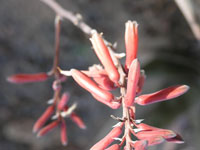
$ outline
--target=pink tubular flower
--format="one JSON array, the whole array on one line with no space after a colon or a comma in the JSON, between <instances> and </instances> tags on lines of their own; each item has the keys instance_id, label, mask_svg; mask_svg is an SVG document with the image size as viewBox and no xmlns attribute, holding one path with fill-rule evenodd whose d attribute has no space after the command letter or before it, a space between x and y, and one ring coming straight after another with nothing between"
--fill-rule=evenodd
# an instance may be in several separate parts
<instances>
[{"instance_id":1,"label":"pink tubular flower","mask_svg":"<svg viewBox=\"0 0 200 150\"><path fill-rule=\"evenodd\" d=\"M111 146L104 150L120 150L120 146L117 144L115 144Z\"/></svg>"},{"instance_id":2,"label":"pink tubular flower","mask_svg":"<svg viewBox=\"0 0 200 150\"><path fill-rule=\"evenodd\" d=\"M43 136L50 131L59 125L60 122L56 120L57 121L54 121L43 128L38 132L37 137L39 137Z\"/></svg>"},{"instance_id":3,"label":"pink tubular flower","mask_svg":"<svg viewBox=\"0 0 200 150\"><path fill-rule=\"evenodd\" d=\"M45 73L37 73L35 74L16 74L9 77L7 79L9 82L19 84L34 82L38 82L45 81L49 76Z\"/></svg>"},{"instance_id":4,"label":"pink tubular flower","mask_svg":"<svg viewBox=\"0 0 200 150\"><path fill-rule=\"evenodd\" d=\"M175 137L166 139L166 141L174 143L180 144L184 143L184 141L180 135L178 134L177 133Z\"/></svg>"},{"instance_id":5,"label":"pink tubular flower","mask_svg":"<svg viewBox=\"0 0 200 150\"><path fill-rule=\"evenodd\" d=\"M114 64L109 52L108 48L105 44L100 34L99 34L95 31L93 31L92 36L90 39L91 41L96 54L101 62L105 68L106 72L107 72L109 77L113 82L117 83L120 77L119 73L117 69Z\"/></svg>"},{"instance_id":6,"label":"pink tubular flower","mask_svg":"<svg viewBox=\"0 0 200 150\"><path fill-rule=\"evenodd\" d=\"M189 90L189 86L185 85L176 85L178 86L174 86L164 89L163 89L157 92L149 94L143 95L140 96L136 98L135 103L139 104L140 105L146 105L158 102L172 99L177 97L183 94Z\"/></svg>"},{"instance_id":7,"label":"pink tubular flower","mask_svg":"<svg viewBox=\"0 0 200 150\"><path fill-rule=\"evenodd\" d=\"M143 131L151 131L158 130L162 130L162 129L151 126L144 123L141 123L137 125L136 123L136 126L137 128Z\"/></svg>"},{"instance_id":8,"label":"pink tubular flower","mask_svg":"<svg viewBox=\"0 0 200 150\"><path fill-rule=\"evenodd\" d=\"M34 125L33 130L33 132L37 132L46 122L51 116L54 112L55 108L52 104L51 106L48 107L42 115L36 122Z\"/></svg>"},{"instance_id":9,"label":"pink tubular flower","mask_svg":"<svg viewBox=\"0 0 200 150\"><path fill-rule=\"evenodd\" d=\"M82 87L88 91L92 94L93 94L99 97L103 101L111 102L114 98L114 96L109 92L102 89L93 81L86 75L80 71L79 71L75 69L71 69L71 72L72 76L77 83Z\"/></svg>"},{"instance_id":10,"label":"pink tubular flower","mask_svg":"<svg viewBox=\"0 0 200 150\"><path fill-rule=\"evenodd\" d=\"M148 141L149 145L154 145L159 144L163 142L165 140L169 142L178 143L184 143L184 142L180 135L172 131L168 130L155 127L142 123L139 124L135 126L137 127L137 128L143 131L140 132L156 131L155 132L149 132L147 136L143 138L145 138ZM162 134L165 132L167 134ZM152 133L152 135L150 134ZM142 138L141 136L140 138Z\"/></svg>"},{"instance_id":11,"label":"pink tubular flower","mask_svg":"<svg viewBox=\"0 0 200 150\"><path fill-rule=\"evenodd\" d=\"M73 112L70 117L79 127L79 128L84 129L86 129L86 126L82 120L77 114Z\"/></svg>"},{"instance_id":12,"label":"pink tubular flower","mask_svg":"<svg viewBox=\"0 0 200 150\"><path fill-rule=\"evenodd\" d=\"M93 97L100 102L108 106L113 109L117 109L120 108L121 104L120 102L115 101L111 101L111 102L103 100L102 98L94 94L92 94Z\"/></svg>"},{"instance_id":13,"label":"pink tubular flower","mask_svg":"<svg viewBox=\"0 0 200 150\"><path fill-rule=\"evenodd\" d=\"M148 141L148 146L151 146L163 143L165 140L162 136L150 136L152 137L148 137L144 139Z\"/></svg>"},{"instance_id":14,"label":"pink tubular flower","mask_svg":"<svg viewBox=\"0 0 200 150\"><path fill-rule=\"evenodd\" d=\"M146 150L148 145L148 141L146 140L139 140L141 141L137 141L133 144L134 150Z\"/></svg>"},{"instance_id":15,"label":"pink tubular flower","mask_svg":"<svg viewBox=\"0 0 200 150\"><path fill-rule=\"evenodd\" d=\"M128 21L126 24L125 33L125 40L126 52L126 56L125 69L128 70L130 66L132 61L137 58L138 42L138 24L135 22Z\"/></svg>"},{"instance_id":16,"label":"pink tubular flower","mask_svg":"<svg viewBox=\"0 0 200 150\"><path fill-rule=\"evenodd\" d=\"M134 102L136 93L136 89L137 89L138 82L140 75L140 65L138 60L136 59L132 61L129 71L128 75L127 92L125 98L125 104L128 108L128 106L132 106Z\"/></svg>"},{"instance_id":17,"label":"pink tubular flower","mask_svg":"<svg viewBox=\"0 0 200 150\"><path fill-rule=\"evenodd\" d=\"M97 143L91 148L89 149L92 150L103 150L111 144L114 140L114 138L119 137L121 135L122 131L123 123L119 124L121 125L115 127L101 140Z\"/></svg>"},{"instance_id":18,"label":"pink tubular flower","mask_svg":"<svg viewBox=\"0 0 200 150\"><path fill-rule=\"evenodd\" d=\"M176 137L176 133L172 132L174 131L162 129L160 130L146 131L141 131L136 134L136 137L139 139L145 139L157 136L160 136L164 138L165 139L169 139L175 137Z\"/></svg>"},{"instance_id":19,"label":"pink tubular flower","mask_svg":"<svg viewBox=\"0 0 200 150\"><path fill-rule=\"evenodd\" d=\"M67 92L63 94L57 106L57 107L59 110L63 110L67 103L69 99L69 95L70 96L68 92Z\"/></svg>"},{"instance_id":20,"label":"pink tubular flower","mask_svg":"<svg viewBox=\"0 0 200 150\"><path fill-rule=\"evenodd\" d=\"M116 88L114 83L110 80L108 76L104 75L105 76L97 77L93 77L93 80L97 83L98 83L99 86L103 89L108 91L112 90Z\"/></svg>"},{"instance_id":21,"label":"pink tubular flower","mask_svg":"<svg viewBox=\"0 0 200 150\"><path fill-rule=\"evenodd\" d=\"M61 124L61 141L62 145L66 146L68 142L67 133L67 127L64 119L63 121L62 119Z\"/></svg>"}]
</instances>

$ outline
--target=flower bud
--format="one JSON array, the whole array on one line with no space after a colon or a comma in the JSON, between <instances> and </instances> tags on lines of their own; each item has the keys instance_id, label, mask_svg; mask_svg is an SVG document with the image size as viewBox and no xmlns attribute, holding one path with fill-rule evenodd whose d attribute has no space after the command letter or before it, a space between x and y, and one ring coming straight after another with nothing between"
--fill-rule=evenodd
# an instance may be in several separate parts
<instances>
[{"instance_id":1,"label":"flower bud","mask_svg":"<svg viewBox=\"0 0 200 150\"><path fill-rule=\"evenodd\" d=\"M125 98L125 104L128 108L128 106L132 106L134 102L136 93L136 89L137 89L138 82L140 75L140 65L138 60L136 58L131 64L128 75L127 88L127 92Z\"/></svg>"},{"instance_id":2,"label":"flower bud","mask_svg":"<svg viewBox=\"0 0 200 150\"><path fill-rule=\"evenodd\" d=\"M64 119L63 121L62 119L61 124L61 141L62 145L66 146L68 142L67 133L67 127Z\"/></svg>"},{"instance_id":3,"label":"flower bud","mask_svg":"<svg viewBox=\"0 0 200 150\"><path fill-rule=\"evenodd\" d=\"M175 137L166 139L166 141L170 142L175 143L181 144L185 142L184 141L180 135L178 134L177 133Z\"/></svg>"},{"instance_id":4,"label":"flower bud","mask_svg":"<svg viewBox=\"0 0 200 150\"><path fill-rule=\"evenodd\" d=\"M140 105L146 105L154 103L163 101L172 99L177 97L183 94L189 90L189 86L185 85L176 85L178 86L174 86L167 88L166 88L154 93L142 95L136 98L135 103L139 104Z\"/></svg>"},{"instance_id":5,"label":"flower bud","mask_svg":"<svg viewBox=\"0 0 200 150\"><path fill-rule=\"evenodd\" d=\"M138 24L135 22L128 21L125 26L126 26L125 31L125 40L126 54L125 69L128 70L130 66L132 61L137 58L138 42Z\"/></svg>"},{"instance_id":6,"label":"flower bud","mask_svg":"<svg viewBox=\"0 0 200 150\"><path fill-rule=\"evenodd\" d=\"M73 112L70 117L79 127L79 128L84 129L86 129L86 126L82 120L77 114Z\"/></svg>"},{"instance_id":7,"label":"flower bud","mask_svg":"<svg viewBox=\"0 0 200 150\"><path fill-rule=\"evenodd\" d=\"M119 126L117 126L112 129L105 137L93 146L90 150L103 150L108 146L114 141L114 138L119 137L121 135L122 131L123 123Z\"/></svg>"},{"instance_id":8,"label":"flower bud","mask_svg":"<svg viewBox=\"0 0 200 150\"><path fill-rule=\"evenodd\" d=\"M176 136L176 133L172 132L174 131L162 129L160 130L146 131L141 131L136 134L136 137L139 139L145 139L155 136L160 136L164 138L165 139L172 138Z\"/></svg>"},{"instance_id":9,"label":"flower bud","mask_svg":"<svg viewBox=\"0 0 200 150\"><path fill-rule=\"evenodd\" d=\"M108 48L105 44L100 34L99 34L95 31L93 31L92 37L90 39L91 41L96 54L101 62L105 68L106 72L107 72L110 79L111 80L116 83L117 83L120 77L119 73L117 69L114 64L109 52Z\"/></svg>"},{"instance_id":10,"label":"flower bud","mask_svg":"<svg viewBox=\"0 0 200 150\"><path fill-rule=\"evenodd\" d=\"M102 98L94 94L92 94L93 97L100 102L108 106L113 109L118 109L121 105L121 103L116 101L111 101L111 102L103 100Z\"/></svg>"},{"instance_id":11,"label":"flower bud","mask_svg":"<svg viewBox=\"0 0 200 150\"><path fill-rule=\"evenodd\" d=\"M155 145L160 144L166 140L161 136L158 136L154 135L156 136L146 137L148 138L144 139L148 141L148 146L152 146Z\"/></svg>"},{"instance_id":12,"label":"flower bud","mask_svg":"<svg viewBox=\"0 0 200 150\"><path fill-rule=\"evenodd\" d=\"M72 76L77 83L82 87L88 91L92 94L93 94L97 96L103 100L104 101L111 102L113 100L114 96L109 92L102 89L93 81L86 75L80 71L79 71L75 69L71 69L71 72Z\"/></svg>"},{"instance_id":13,"label":"flower bud","mask_svg":"<svg viewBox=\"0 0 200 150\"><path fill-rule=\"evenodd\" d=\"M35 74L16 74L11 76L7 78L7 82L8 81L12 83L20 84L34 82L38 82L45 81L49 76L45 73L37 73Z\"/></svg>"},{"instance_id":14,"label":"flower bud","mask_svg":"<svg viewBox=\"0 0 200 150\"><path fill-rule=\"evenodd\" d=\"M93 77L93 80L97 83L98 83L99 86L103 89L108 91L112 90L116 88L114 83L107 77L109 76L102 76L100 77Z\"/></svg>"},{"instance_id":15,"label":"flower bud","mask_svg":"<svg viewBox=\"0 0 200 150\"><path fill-rule=\"evenodd\" d=\"M57 106L57 107L59 110L63 110L65 107L69 99L69 95L71 95L67 92L63 94Z\"/></svg>"},{"instance_id":16,"label":"flower bud","mask_svg":"<svg viewBox=\"0 0 200 150\"><path fill-rule=\"evenodd\" d=\"M139 140L141 141L137 141L133 144L134 150L146 150L148 145L148 144L147 140Z\"/></svg>"},{"instance_id":17,"label":"flower bud","mask_svg":"<svg viewBox=\"0 0 200 150\"><path fill-rule=\"evenodd\" d=\"M56 108L52 105L48 107L39 119L38 119L34 125L33 130L33 132L37 132L46 122L51 116L53 113L55 109Z\"/></svg>"},{"instance_id":18,"label":"flower bud","mask_svg":"<svg viewBox=\"0 0 200 150\"><path fill-rule=\"evenodd\" d=\"M43 136L53 129L58 126L59 122L57 121L58 120L54 121L43 128L38 132L37 137L39 137Z\"/></svg>"},{"instance_id":19,"label":"flower bud","mask_svg":"<svg viewBox=\"0 0 200 150\"><path fill-rule=\"evenodd\" d=\"M151 131L158 130L162 130L164 129L154 127L146 124L144 123L139 123L141 124L136 124L136 127L141 130L144 131Z\"/></svg>"}]
</instances>

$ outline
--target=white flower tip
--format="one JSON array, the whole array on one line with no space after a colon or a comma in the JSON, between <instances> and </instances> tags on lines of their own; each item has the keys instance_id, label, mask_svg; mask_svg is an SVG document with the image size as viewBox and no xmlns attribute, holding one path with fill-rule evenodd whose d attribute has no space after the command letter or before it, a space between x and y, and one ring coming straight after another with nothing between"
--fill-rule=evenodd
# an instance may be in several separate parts
<instances>
[{"instance_id":1,"label":"white flower tip","mask_svg":"<svg viewBox=\"0 0 200 150\"><path fill-rule=\"evenodd\" d=\"M50 105L54 103L54 99L50 99L47 101L48 102L46 103Z\"/></svg>"},{"instance_id":2,"label":"white flower tip","mask_svg":"<svg viewBox=\"0 0 200 150\"><path fill-rule=\"evenodd\" d=\"M114 127L112 128L118 127L122 125L122 122L118 122L118 123L111 127Z\"/></svg>"},{"instance_id":3,"label":"white flower tip","mask_svg":"<svg viewBox=\"0 0 200 150\"><path fill-rule=\"evenodd\" d=\"M139 124L145 120L143 119L136 119L138 120L134 120L136 124Z\"/></svg>"},{"instance_id":4,"label":"white flower tip","mask_svg":"<svg viewBox=\"0 0 200 150\"><path fill-rule=\"evenodd\" d=\"M132 130L136 133L137 133L143 130L144 129L139 129L137 128Z\"/></svg>"},{"instance_id":5,"label":"white flower tip","mask_svg":"<svg viewBox=\"0 0 200 150\"><path fill-rule=\"evenodd\" d=\"M121 141L123 140L120 138L113 138L114 140L122 142Z\"/></svg>"}]
</instances>

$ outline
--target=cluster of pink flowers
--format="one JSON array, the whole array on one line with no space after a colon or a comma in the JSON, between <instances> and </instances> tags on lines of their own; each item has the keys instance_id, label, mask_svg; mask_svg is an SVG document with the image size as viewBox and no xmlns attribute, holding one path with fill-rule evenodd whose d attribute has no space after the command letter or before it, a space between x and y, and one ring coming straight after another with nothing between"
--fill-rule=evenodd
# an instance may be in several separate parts
<instances>
[{"instance_id":1,"label":"cluster of pink flowers","mask_svg":"<svg viewBox=\"0 0 200 150\"><path fill-rule=\"evenodd\" d=\"M170 130L153 127L142 122L142 120L137 120L135 116L135 104L142 105L142 106L175 98L185 93L190 88L185 85L178 85L169 87L161 90L154 93L141 95L142 88L146 77L144 71L140 69L140 64L137 57L138 43L138 26L136 22L127 21L126 25L125 34L126 58L124 67L120 62L121 55L114 52L102 37L96 30L92 30L90 40L94 50L102 65L93 65L87 70L81 70L73 69L65 71L60 69L57 70L61 78L52 85L55 92L60 89L58 82L63 82L63 76L72 76L75 81L83 88L89 92L95 99L113 109L123 108L123 113L121 118L117 117L115 119L119 121L107 135L93 146L92 146L91 150L119 150L123 148L125 150L145 150L149 146L159 144L165 141L176 143L184 143L180 135ZM55 94L53 99L60 99L55 101L49 102L51 104L43 114L34 125L34 132L38 132L38 136L42 136L51 129L61 124L61 139L63 144L65 145L67 140L65 133L66 133L66 125L63 118L68 116L78 124L80 128L85 128L84 124L78 116L73 111L75 106L67 107L68 96L65 92L61 98L54 98L59 96ZM41 74L29 75L24 74L11 76L8 80L15 83L21 83L47 80L48 75L42 72ZM57 119L43 128L46 122L53 114L56 109L56 115L52 118ZM111 91L116 89L120 89L120 96L113 95ZM120 142L117 144L111 144L116 140ZM131 136L135 136L138 140L133 140Z\"/></svg>"},{"instance_id":2,"label":"cluster of pink flowers","mask_svg":"<svg viewBox=\"0 0 200 150\"><path fill-rule=\"evenodd\" d=\"M82 120L74 111L75 107L76 109L76 103L69 107L67 104L69 100L70 94L67 92L63 93L61 97L60 96L61 85L60 83L65 81L67 77L65 77L60 74L59 78L54 81L52 85L53 91L54 89L54 94L53 98L48 101L49 105L45 111L36 122L33 127L33 133L37 133L37 137L40 137L45 135L50 131L56 127L60 126L61 143L66 146L68 142L67 133L67 127L66 123L64 119L69 117L78 127L82 129L86 129L86 126ZM35 74L17 74L9 77L6 79L10 82L19 84L26 83L35 82L39 82L47 80L51 75L48 75L48 73L37 73ZM50 123L46 123L50 120L51 119Z\"/></svg>"}]
</instances>

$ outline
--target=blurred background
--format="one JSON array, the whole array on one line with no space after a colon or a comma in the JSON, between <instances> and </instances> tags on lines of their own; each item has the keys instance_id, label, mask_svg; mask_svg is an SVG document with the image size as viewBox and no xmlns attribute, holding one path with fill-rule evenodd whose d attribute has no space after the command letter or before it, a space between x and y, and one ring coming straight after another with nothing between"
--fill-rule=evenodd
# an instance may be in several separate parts
<instances>
[{"instance_id":1,"label":"blurred background","mask_svg":"<svg viewBox=\"0 0 200 150\"><path fill-rule=\"evenodd\" d=\"M44 137L38 139L32 132L33 125L40 115L43 113L47 106L46 101L54 96L51 86L53 79L45 82L20 85L16 85L6 82L6 77L13 74L20 73L32 73L50 71L54 53L54 20L55 14L50 8L38 0L37 1L17 0L0 0L0 69L1 67L0 79L0 150L62 150L66 149L71 150L88 150L93 144L106 135L110 130L112 125L116 124L115 120L111 119L110 114L121 117L121 110L112 110L93 99L89 93L82 89L70 78L66 82L63 86L63 91L71 92L70 105L74 102L78 102L78 107L75 111L82 117L87 126L86 130L81 130L68 118L67 123L69 143L67 147L63 147L60 142L60 134L58 128ZM198 150L200 146L200 121L199 117L200 111L200 46L198 41L195 37L187 21L174 1L164 0L117 0L75 0L77 1L69 0L62 1L57 1L65 8L73 12L82 14L84 21L97 30L104 33L104 37L112 43L118 42L117 52L125 52L124 39L125 22L128 20L134 20L138 22L139 26L139 58L142 68L146 71L147 79L145 83L143 93L150 93L171 85L186 84L191 87L189 92L180 97L170 101L151 105L145 107L137 106L137 119L145 118L144 122L154 126L171 129L179 133L184 138L185 143L181 145L166 143L149 148L155 150ZM82 69L86 69L94 63L100 63L92 50L88 37L84 34L69 21L65 20L62 22L61 37L61 50L60 65L62 69L68 69L73 68ZM188 6L190 4L197 22L200 23L200 2L197 0L188 0ZM189 8L184 10L189 13Z\"/></svg>"}]
</instances>

